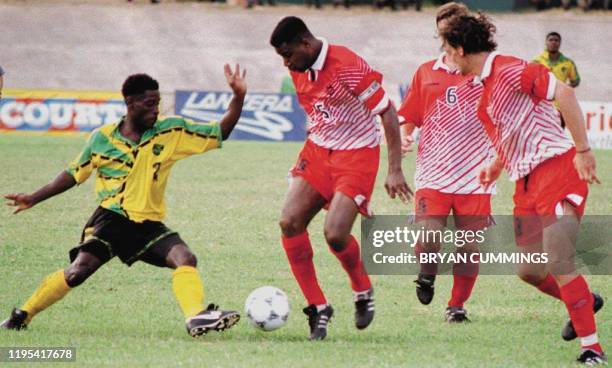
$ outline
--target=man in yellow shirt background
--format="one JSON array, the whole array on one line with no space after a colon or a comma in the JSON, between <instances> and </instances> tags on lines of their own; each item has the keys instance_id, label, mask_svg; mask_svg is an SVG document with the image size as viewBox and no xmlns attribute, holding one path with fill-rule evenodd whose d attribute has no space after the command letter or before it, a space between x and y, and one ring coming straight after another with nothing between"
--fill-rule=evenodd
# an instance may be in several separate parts
<instances>
[{"instance_id":1,"label":"man in yellow shirt background","mask_svg":"<svg viewBox=\"0 0 612 368\"><path fill-rule=\"evenodd\" d=\"M539 55L535 57L533 61L543 65L553 73L557 79L565 83L574 88L578 86L580 82L580 77L576 66L574 62L560 52L561 36L558 32L554 32L547 33L546 40L546 50Z\"/></svg>"}]
</instances>

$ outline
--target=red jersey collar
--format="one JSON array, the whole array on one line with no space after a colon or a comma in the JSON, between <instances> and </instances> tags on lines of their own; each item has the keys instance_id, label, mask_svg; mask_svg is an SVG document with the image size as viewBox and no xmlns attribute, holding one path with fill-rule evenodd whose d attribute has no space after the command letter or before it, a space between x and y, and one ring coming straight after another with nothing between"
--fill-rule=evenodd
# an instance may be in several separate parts
<instances>
[{"instance_id":1,"label":"red jersey collar","mask_svg":"<svg viewBox=\"0 0 612 368\"><path fill-rule=\"evenodd\" d=\"M499 54L499 52L495 51L489 54L486 59L481 73L480 76L475 76L474 81L478 83L483 82L486 78L490 76L494 60Z\"/></svg>"},{"instance_id":2,"label":"red jersey collar","mask_svg":"<svg viewBox=\"0 0 612 368\"><path fill-rule=\"evenodd\" d=\"M313 70L318 71L322 70L325 64L325 63L329 48L329 44L327 40L326 39L321 37L316 39L320 40L323 44L321 50L317 58L313 64L309 69Z\"/></svg>"},{"instance_id":3,"label":"red jersey collar","mask_svg":"<svg viewBox=\"0 0 612 368\"><path fill-rule=\"evenodd\" d=\"M455 71L453 70L446 64L444 62L445 53L441 53L434 64L432 68L433 71L437 70L442 69L449 73L455 73Z\"/></svg>"}]
</instances>

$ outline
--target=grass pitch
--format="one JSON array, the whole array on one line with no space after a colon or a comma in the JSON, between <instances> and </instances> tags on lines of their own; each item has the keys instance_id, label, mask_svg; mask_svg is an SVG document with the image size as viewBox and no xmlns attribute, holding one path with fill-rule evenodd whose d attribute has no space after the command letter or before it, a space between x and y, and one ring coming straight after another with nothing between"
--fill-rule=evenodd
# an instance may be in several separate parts
<instances>
[{"instance_id":1,"label":"grass pitch","mask_svg":"<svg viewBox=\"0 0 612 368\"><path fill-rule=\"evenodd\" d=\"M289 296L292 308L288 324L280 330L267 333L250 328L245 320L229 331L195 340L186 334L182 317L171 291L169 270L138 263L129 269L115 258L64 299L36 317L26 332L0 331L0 346L74 346L77 350L77 363L53 363L53 367L143 366L268 367L412 366L457 367L549 367L572 366L578 351L578 343L565 343L559 336L567 315L564 306L511 276L480 276L467 306L473 323L453 326L443 322L443 312L450 293L451 276L440 276L436 284L436 296L430 306L421 306L414 295L413 276L373 276L377 301L377 315L371 327L361 332L353 327L353 307L348 279L322 238L322 214L310 226L319 281L336 311L325 342L308 343L306 318L301 312L304 302L279 243L278 216L287 185L284 179L299 150L301 144L240 142L228 141L223 149L182 161L175 166L167 191L168 215L166 224L179 233L199 257L198 267L205 281L206 301L242 311L245 298L256 287L269 284L282 288ZM48 273L67 266L69 249L78 243L82 227L95 208L92 178L85 184L13 217L9 208L0 211L0 311L2 319L15 306L20 306ZM0 135L0 193L33 191L50 180L78 153L84 141L82 137ZM598 151L599 175L605 185L592 187L586 214L611 214L612 152ZM375 192L374 209L379 214L409 213L409 207L387 197L382 186L386 167L383 159ZM493 205L495 214L511 214L512 184L503 179ZM607 306L597 315L600 341L611 352L612 307ZM602 293L605 299L612 295L611 276L587 276L592 288ZM404 160L406 174L411 178L414 171L414 153ZM47 364L31 363L39 368Z\"/></svg>"}]
</instances>

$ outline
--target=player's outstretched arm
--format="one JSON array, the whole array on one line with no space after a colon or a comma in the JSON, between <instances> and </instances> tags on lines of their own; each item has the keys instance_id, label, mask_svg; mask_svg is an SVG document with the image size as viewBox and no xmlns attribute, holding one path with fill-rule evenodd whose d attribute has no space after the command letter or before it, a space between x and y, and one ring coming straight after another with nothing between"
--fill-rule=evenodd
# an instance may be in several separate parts
<instances>
[{"instance_id":1,"label":"player's outstretched arm","mask_svg":"<svg viewBox=\"0 0 612 368\"><path fill-rule=\"evenodd\" d=\"M406 182L401 166L402 153L401 152L401 138L399 128L399 124L397 116L397 112L393 104L390 104L386 111L381 115L382 123L385 131L385 135L387 143L388 157L388 173L385 184L385 188L389 196L393 199L397 196L405 203L411 199L413 193Z\"/></svg>"},{"instance_id":2,"label":"player's outstretched arm","mask_svg":"<svg viewBox=\"0 0 612 368\"><path fill-rule=\"evenodd\" d=\"M581 179L591 183L595 182L600 183L598 177L597 179L595 158L589 146L586 131L585 123L582 111L579 105L573 89L563 83L556 83L554 96L567 127L571 134L576 148L576 156L574 160L574 164Z\"/></svg>"},{"instance_id":3,"label":"player's outstretched arm","mask_svg":"<svg viewBox=\"0 0 612 368\"><path fill-rule=\"evenodd\" d=\"M63 171L50 182L32 194L18 193L5 195L4 198L8 199L7 205L16 207L14 214L26 209L30 208L39 203L47 199L63 192L73 187L76 183L75 179L66 171Z\"/></svg>"},{"instance_id":4,"label":"player's outstretched arm","mask_svg":"<svg viewBox=\"0 0 612 368\"><path fill-rule=\"evenodd\" d=\"M227 140L238 121L241 114L245 96L247 91L246 76L246 68L241 74L239 65L237 63L233 72L228 64L224 64L224 71L227 82L234 94L226 112L220 122L221 131L223 140Z\"/></svg>"}]
</instances>

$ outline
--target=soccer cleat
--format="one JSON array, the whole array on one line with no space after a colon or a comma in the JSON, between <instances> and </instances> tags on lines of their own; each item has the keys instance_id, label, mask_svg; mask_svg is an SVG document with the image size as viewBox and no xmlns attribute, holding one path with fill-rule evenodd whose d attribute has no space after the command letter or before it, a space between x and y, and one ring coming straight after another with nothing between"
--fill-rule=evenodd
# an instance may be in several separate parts
<instances>
[{"instance_id":1,"label":"soccer cleat","mask_svg":"<svg viewBox=\"0 0 612 368\"><path fill-rule=\"evenodd\" d=\"M303 309L303 311L308 317L308 321L310 329L310 333L309 340L322 340L326 337L327 333L327 327L330 320L334 313L333 309L331 305L327 305L322 311L318 311L316 305L310 305Z\"/></svg>"},{"instance_id":2,"label":"soccer cleat","mask_svg":"<svg viewBox=\"0 0 612 368\"><path fill-rule=\"evenodd\" d=\"M470 322L470 321L467 316L467 310L462 307L447 307L445 314L445 316L446 322L453 323L457 323Z\"/></svg>"},{"instance_id":3,"label":"soccer cleat","mask_svg":"<svg viewBox=\"0 0 612 368\"><path fill-rule=\"evenodd\" d=\"M363 329L367 328L372 321L374 317L375 311L375 307L373 293L373 289L371 288L364 292L354 294L355 310L355 324L358 329Z\"/></svg>"},{"instance_id":4,"label":"soccer cleat","mask_svg":"<svg viewBox=\"0 0 612 368\"><path fill-rule=\"evenodd\" d=\"M578 362L587 366L607 365L607 358L605 354L596 352L596 351L589 349L582 351L581 355L577 359Z\"/></svg>"},{"instance_id":5,"label":"soccer cleat","mask_svg":"<svg viewBox=\"0 0 612 368\"><path fill-rule=\"evenodd\" d=\"M0 329L19 330L26 329L27 327L26 321L28 314L27 312L17 308L14 308L9 318L3 321L0 325Z\"/></svg>"},{"instance_id":6,"label":"soccer cleat","mask_svg":"<svg viewBox=\"0 0 612 368\"><path fill-rule=\"evenodd\" d=\"M426 305L430 304L433 298L434 294L434 289L435 275L426 275L419 272L417 280L413 281L417 284L416 291L417 297L421 304Z\"/></svg>"},{"instance_id":7,"label":"soccer cleat","mask_svg":"<svg viewBox=\"0 0 612 368\"><path fill-rule=\"evenodd\" d=\"M565 341L570 341L576 338L577 334L574 328L572 321L568 320L561 333L562 337ZM597 293L593 293L594 300L593 305L593 310L595 314L604 306L604 301L602 297Z\"/></svg>"},{"instance_id":8,"label":"soccer cleat","mask_svg":"<svg viewBox=\"0 0 612 368\"><path fill-rule=\"evenodd\" d=\"M209 304L206 310L204 310L195 316L191 317L186 320L186 328L188 333L193 337L201 336L211 331L221 331L230 328L240 320L240 313L233 311L222 311L218 310L219 306L214 304Z\"/></svg>"}]
</instances>

